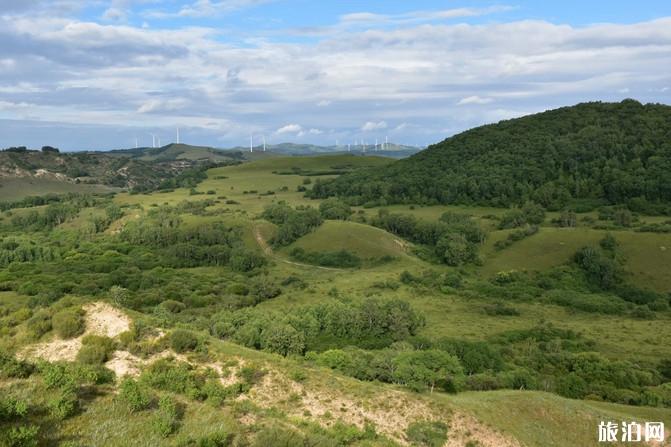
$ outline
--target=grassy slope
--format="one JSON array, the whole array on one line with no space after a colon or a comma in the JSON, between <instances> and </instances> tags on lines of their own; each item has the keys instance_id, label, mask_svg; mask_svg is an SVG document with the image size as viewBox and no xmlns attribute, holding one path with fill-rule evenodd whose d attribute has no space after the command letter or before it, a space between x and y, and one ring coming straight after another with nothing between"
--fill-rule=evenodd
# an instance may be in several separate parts
<instances>
[{"instance_id":1,"label":"grassy slope","mask_svg":"<svg viewBox=\"0 0 671 447\"><path fill-rule=\"evenodd\" d=\"M505 238L509 231L499 231L491 234L483 251L485 262L481 272L489 276L504 270L534 270L541 271L568 261L579 248L588 245L596 245L608 231L583 228L574 229L543 227L538 234L518 242L501 251L495 251L493 246L496 241ZM619 242L625 258L625 268L631 275L632 282L642 287L648 287L664 293L671 289L671 234L637 233L630 231L611 231Z\"/></svg>"},{"instance_id":2,"label":"grassy slope","mask_svg":"<svg viewBox=\"0 0 671 447\"><path fill-rule=\"evenodd\" d=\"M302 248L308 251L330 251L345 250L353 253L362 258L377 258L385 256L397 257L405 255L404 244L400 239L383 230L359 223L339 221L327 221L315 231L303 237L298 241L282 250L286 254L294 248Z\"/></svg>"},{"instance_id":3,"label":"grassy slope","mask_svg":"<svg viewBox=\"0 0 671 447\"><path fill-rule=\"evenodd\" d=\"M50 193L67 193L71 192L88 193L102 193L114 191L116 189L102 185L97 185L77 184L48 179L30 178L0 178L0 201L7 201L18 200L28 196L33 196L44 195Z\"/></svg>"}]
</instances>

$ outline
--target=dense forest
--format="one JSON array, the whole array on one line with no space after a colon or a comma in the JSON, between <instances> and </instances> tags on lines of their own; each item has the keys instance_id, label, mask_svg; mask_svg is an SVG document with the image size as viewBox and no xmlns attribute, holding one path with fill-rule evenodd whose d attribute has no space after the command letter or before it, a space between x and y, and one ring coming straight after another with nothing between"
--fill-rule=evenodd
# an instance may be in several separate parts
<instances>
[{"instance_id":1,"label":"dense forest","mask_svg":"<svg viewBox=\"0 0 671 447\"><path fill-rule=\"evenodd\" d=\"M362 170L330 180L316 182L309 194L313 199L334 196L348 197L352 204L374 206L394 203L459 204L505 206L518 205L531 200L550 210L559 210L569 206L581 209L608 204L631 204L636 210L668 213L671 200L671 107L658 104L642 104L634 100L625 100L619 103L585 103L476 128L449 138L416 155L381 168Z\"/></svg>"}]
</instances>

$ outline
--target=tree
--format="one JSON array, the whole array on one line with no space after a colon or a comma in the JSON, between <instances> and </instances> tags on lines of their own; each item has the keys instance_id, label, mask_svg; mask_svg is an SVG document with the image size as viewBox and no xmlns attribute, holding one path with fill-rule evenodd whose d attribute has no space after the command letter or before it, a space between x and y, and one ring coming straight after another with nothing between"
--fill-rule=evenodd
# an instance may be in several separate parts
<instances>
[{"instance_id":1,"label":"tree","mask_svg":"<svg viewBox=\"0 0 671 447\"><path fill-rule=\"evenodd\" d=\"M298 331L289 324L277 322L273 324L264 330L262 336L262 349L285 356L292 354L299 355L303 354L305 349L305 337L303 333Z\"/></svg>"},{"instance_id":2,"label":"tree","mask_svg":"<svg viewBox=\"0 0 671 447\"><path fill-rule=\"evenodd\" d=\"M394 360L396 368L392 378L398 383L405 384L418 391L428 387L432 393L437 384L447 386L455 376L462 374L462 368L457 358L443 351L435 350L419 351L401 352Z\"/></svg>"},{"instance_id":3,"label":"tree","mask_svg":"<svg viewBox=\"0 0 671 447\"><path fill-rule=\"evenodd\" d=\"M471 262L477 259L477 248L474 244L467 241L463 235L459 234L447 234L442 236L436 245L436 253L445 264L452 266L458 266L465 263Z\"/></svg>"},{"instance_id":4,"label":"tree","mask_svg":"<svg viewBox=\"0 0 671 447\"><path fill-rule=\"evenodd\" d=\"M352 212L352 211L349 205L341 200L336 198L330 198L325 200L320 204L319 209L322 218L326 219L337 220L348 220Z\"/></svg>"}]
</instances>

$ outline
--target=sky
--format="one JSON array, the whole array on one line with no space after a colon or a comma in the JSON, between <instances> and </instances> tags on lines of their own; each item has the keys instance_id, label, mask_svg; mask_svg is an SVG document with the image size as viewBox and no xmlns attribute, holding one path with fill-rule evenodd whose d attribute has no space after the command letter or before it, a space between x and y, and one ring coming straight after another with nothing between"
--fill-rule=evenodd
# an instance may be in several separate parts
<instances>
[{"instance_id":1,"label":"sky","mask_svg":"<svg viewBox=\"0 0 671 447\"><path fill-rule=\"evenodd\" d=\"M0 147L53 145L64 150L99 150L152 145L152 133L165 144L175 141L178 126L182 142L219 147L246 146L253 135L254 141L307 143L328 145L383 141L424 147L471 127L586 101L617 101L628 98L671 105L671 1L579 1L325 0L0 0Z\"/></svg>"}]
</instances>

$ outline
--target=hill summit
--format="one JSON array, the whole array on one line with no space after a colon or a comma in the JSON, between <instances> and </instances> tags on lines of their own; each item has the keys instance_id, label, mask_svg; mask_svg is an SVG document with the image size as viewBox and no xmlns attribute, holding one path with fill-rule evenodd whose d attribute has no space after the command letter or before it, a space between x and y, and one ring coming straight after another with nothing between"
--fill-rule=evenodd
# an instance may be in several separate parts
<instances>
[{"instance_id":1,"label":"hill summit","mask_svg":"<svg viewBox=\"0 0 671 447\"><path fill-rule=\"evenodd\" d=\"M619 103L584 103L475 128L446 139L411 157L374 170L361 170L330 181L316 183L311 193L312 197L345 196L358 204L418 203L431 204L472 204L507 206L533 200L550 209L560 209L575 203L614 204L633 202L646 205L671 202L671 107L658 104L642 104L629 98Z\"/></svg>"}]
</instances>

